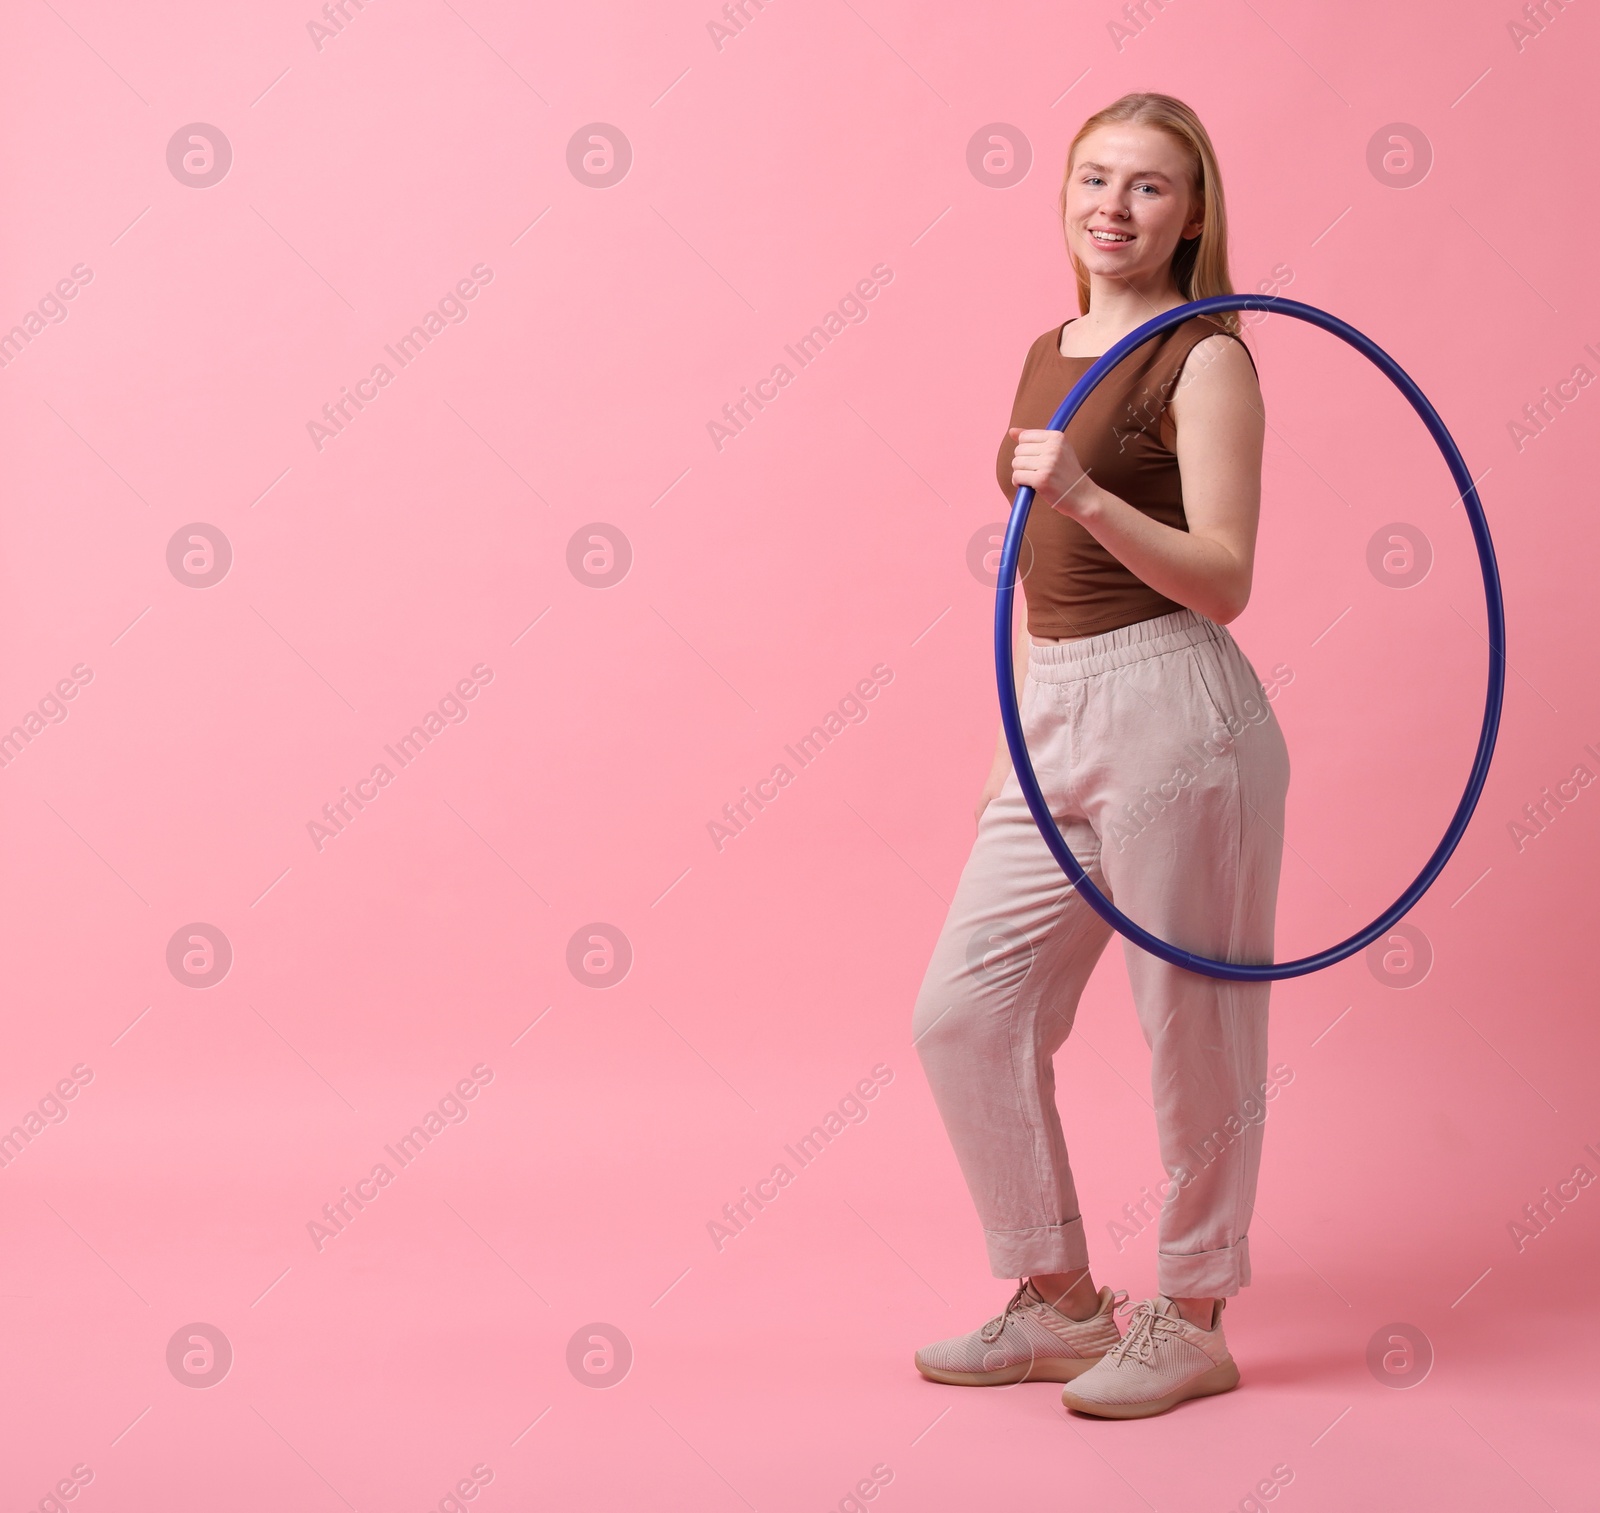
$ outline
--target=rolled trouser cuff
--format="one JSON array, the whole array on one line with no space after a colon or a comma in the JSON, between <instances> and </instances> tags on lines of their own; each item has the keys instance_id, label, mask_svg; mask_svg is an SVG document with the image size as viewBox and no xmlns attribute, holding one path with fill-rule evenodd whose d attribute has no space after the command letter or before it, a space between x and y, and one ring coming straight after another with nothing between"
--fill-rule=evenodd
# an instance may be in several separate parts
<instances>
[{"instance_id":1,"label":"rolled trouser cuff","mask_svg":"<svg viewBox=\"0 0 1600 1513\"><path fill-rule=\"evenodd\" d=\"M1192 1254L1158 1253L1158 1289L1166 1297L1230 1297L1251 1282L1248 1242L1246 1235L1229 1247Z\"/></svg>"},{"instance_id":2,"label":"rolled trouser cuff","mask_svg":"<svg viewBox=\"0 0 1600 1513\"><path fill-rule=\"evenodd\" d=\"M997 1277L1009 1278L1066 1273L1086 1269L1089 1263L1083 1222L1080 1216L1060 1224L1025 1229L985 1231L992 1274Z\"/></svg>"}]
</instances>

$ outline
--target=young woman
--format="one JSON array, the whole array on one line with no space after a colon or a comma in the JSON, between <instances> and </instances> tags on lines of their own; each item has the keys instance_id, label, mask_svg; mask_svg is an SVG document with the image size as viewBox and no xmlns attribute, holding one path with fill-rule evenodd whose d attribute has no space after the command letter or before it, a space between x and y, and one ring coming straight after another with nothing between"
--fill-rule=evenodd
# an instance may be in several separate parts
<instances>
[{"instance_id":1,"label":"young woman","mask_svg":"<svg viewBox=\"0 0 1600 1513\"><path fill-rule=\"evenodd\" d=\"M1224 625L1245 609L1252 583L1265 417L1254 366L1232 315L1190 320L1125 357L1061 434L1043 427L1095 357L1149 318L1192 299L1230 292L1222 182L1210 139L1191 109L1167 95L1133 94L1090 117L1072 141L1059 205L1082 315L1044 332L1028 351L997 469L1007 499L1024 483L1037 491L1026 532L1026 625L1018 629L1016 661L1022 722L1042 789L1070 847L1099 886L1144 927L1187 950L1236 961L1271 961L1288 753L1258 677ZM1221 1325L1223 1302L1251 1280L1247 1236L1257 1180L1266 1077L1268 985L1222 981L1177 969L1130 945L1124 953L1143 1034L1151 1050L1153 1104L1163 1166L1156 1297L1135 1305L1123 1336L1114 1318L1127 1297L1095 1286L1054 1093L1053 1055L1068 1035L1084 984L1113 931L1072 890L1039 834L1015 778L1003 732L977 806L977 835L916 1002L913 1038L985 1230L993 1274L1020 1280L1003 1313L973 1333L924 1347L915 1362L926 1378L965 1386L1062 1380L1067 1407L1100 1417L1141 1417L1238 1383Z\"/></svg>"}]
</instances>

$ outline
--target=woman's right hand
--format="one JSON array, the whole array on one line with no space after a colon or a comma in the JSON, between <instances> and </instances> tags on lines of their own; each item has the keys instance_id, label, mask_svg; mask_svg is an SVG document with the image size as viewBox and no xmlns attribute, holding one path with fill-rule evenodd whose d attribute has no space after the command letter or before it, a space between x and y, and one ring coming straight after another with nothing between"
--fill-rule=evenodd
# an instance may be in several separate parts
<instances>
[{"instance_id":1,"label":"woman's right hand","mask_svg":"<svg viewBox=\"0 0 1600 1513\"><path fill-rule=\"evenodd\" d=\"M982 816L990 801L998 795L999 786L991 783L986 783L980 795L974 811L975 826L980 825Z\"/></svg>"},{"instance_id":2,"label":"woman's right hand","mask_svg":"<svg viewBox=\"0 0 1600 1513\"><path fill-rule=\"evenodd\" d=\"M975 824L981 824L981 818L990 801L998 796L1011 772L1009 748L1005 746L1002 732L1000 745L988 776L980 793L974 812Z\"/></svg>"},{"instance_id":3,"label":"woman's right hand","mask_svg":"<svg viewBox=\"0 0 1600 1513\"><path fill-rule=\"evenodd\" d=\"M1011 755L1003 724L997 730L996 746L990 772L981 791L974 812L975 824L981 825L981 818L989 803L998 796L1012 772ZM1013 652L1018 703L1022 703L1030 652L1030 639L1023 619L1015 626Z\"/></svg>"}]
</instances>

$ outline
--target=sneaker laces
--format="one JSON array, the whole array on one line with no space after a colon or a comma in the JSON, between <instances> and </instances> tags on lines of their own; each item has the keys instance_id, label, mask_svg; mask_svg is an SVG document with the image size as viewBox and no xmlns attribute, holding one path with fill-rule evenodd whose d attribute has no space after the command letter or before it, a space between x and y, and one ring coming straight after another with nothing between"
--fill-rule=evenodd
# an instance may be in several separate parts
<instances>
[{"instance_id":1,"label":"sneaker laces","mask_svg":"<svg viewBox=\"0 0 1600 1513\"><path fill-rule=\"evenodd\" d=\"M980 1336L985 1343L991 1344L995 1342L1003 1331L1010 1317L1014 1314L1020 1316L1024 1313L1026 1301L1030 1301L1028 1294L1028 1280L1025 1278L1020 1280L1016 1291L1008 1302L1001 1314L992 1319L981 1327Z\"/></svg>"},{"instance_id":2,"label":"sneaker laces","mask_svg":"<svg viewBox=\"0 0 1600 1513\"><path fill-rule=\"evenodd\" d=\"M1130 1356L1139 1364L1148 1364L1158 1340L1164 1335L1181 1333L1181 1322L1164 1314L1157 1313L1151 1301L1146 1299L1135 1305L1130 1315L1129 1328L1120 1341L1107 1352L1106 1360L1120 1364Z\"/></svg>"}]
</instances>

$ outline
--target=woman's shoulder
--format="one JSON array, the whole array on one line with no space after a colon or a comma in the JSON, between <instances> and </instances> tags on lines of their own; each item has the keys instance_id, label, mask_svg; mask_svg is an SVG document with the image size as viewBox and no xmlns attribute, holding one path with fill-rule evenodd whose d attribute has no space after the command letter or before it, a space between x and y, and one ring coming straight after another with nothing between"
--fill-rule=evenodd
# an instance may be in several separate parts
<instances>
[{"instance_id":1,"label":"woman's shoulder","mask_svg":"<svg viewBox=\"0 0 1600 1513\"><path fill-rule=\"evenodd\" d=\"M1018 393L1035 381L1042 371L1048 374L1053 359L1059 363L1059 338L1061 327L1057 325L1039 334L1031 343L1024 357L1018 382Z\"/></svg>"},{"instance_id":2,"label":"woman's shoulder","mask_svg":"<svg viewBox=\"0 0 1600 1513\"><path fill-rule=\"evenodd\" d=\"M1199 348L1202 358L1212 361L1236 347L1242 351L1253 369L1255 365L1253 354L1240 334L1230 330L1222 321L1213 316L1203 314L1190 317L1173 330L1170 351L1180 365L1184 364L1190 354Z\"/></svg>"},{"instance_id":3,"label":"woman's shoulder","mask_svg":"<svg viewBox=\"0 0 1600 1513\"><path fill-rule=\"evenodd\" d=\"M1027 361L1031 363L1041 358L1059 354L1059 343L1063 324L1058 323L1039 334L1031 343L1027 355Z\"/></svg>"},{"instance_id":4,"label":"woman's shoulder","mask_svg":"<svg viewBox=\"0 0 1600 1513\"><path fill-rule=\"evenodd\" d=\"M1179 337L1185 345L1191 345L1218 335L1230 338L1234 335L1219 317L1208 314L1198 314L1190 317L1174 329L1173 335Z\"/></svg>"}]
</instances>

